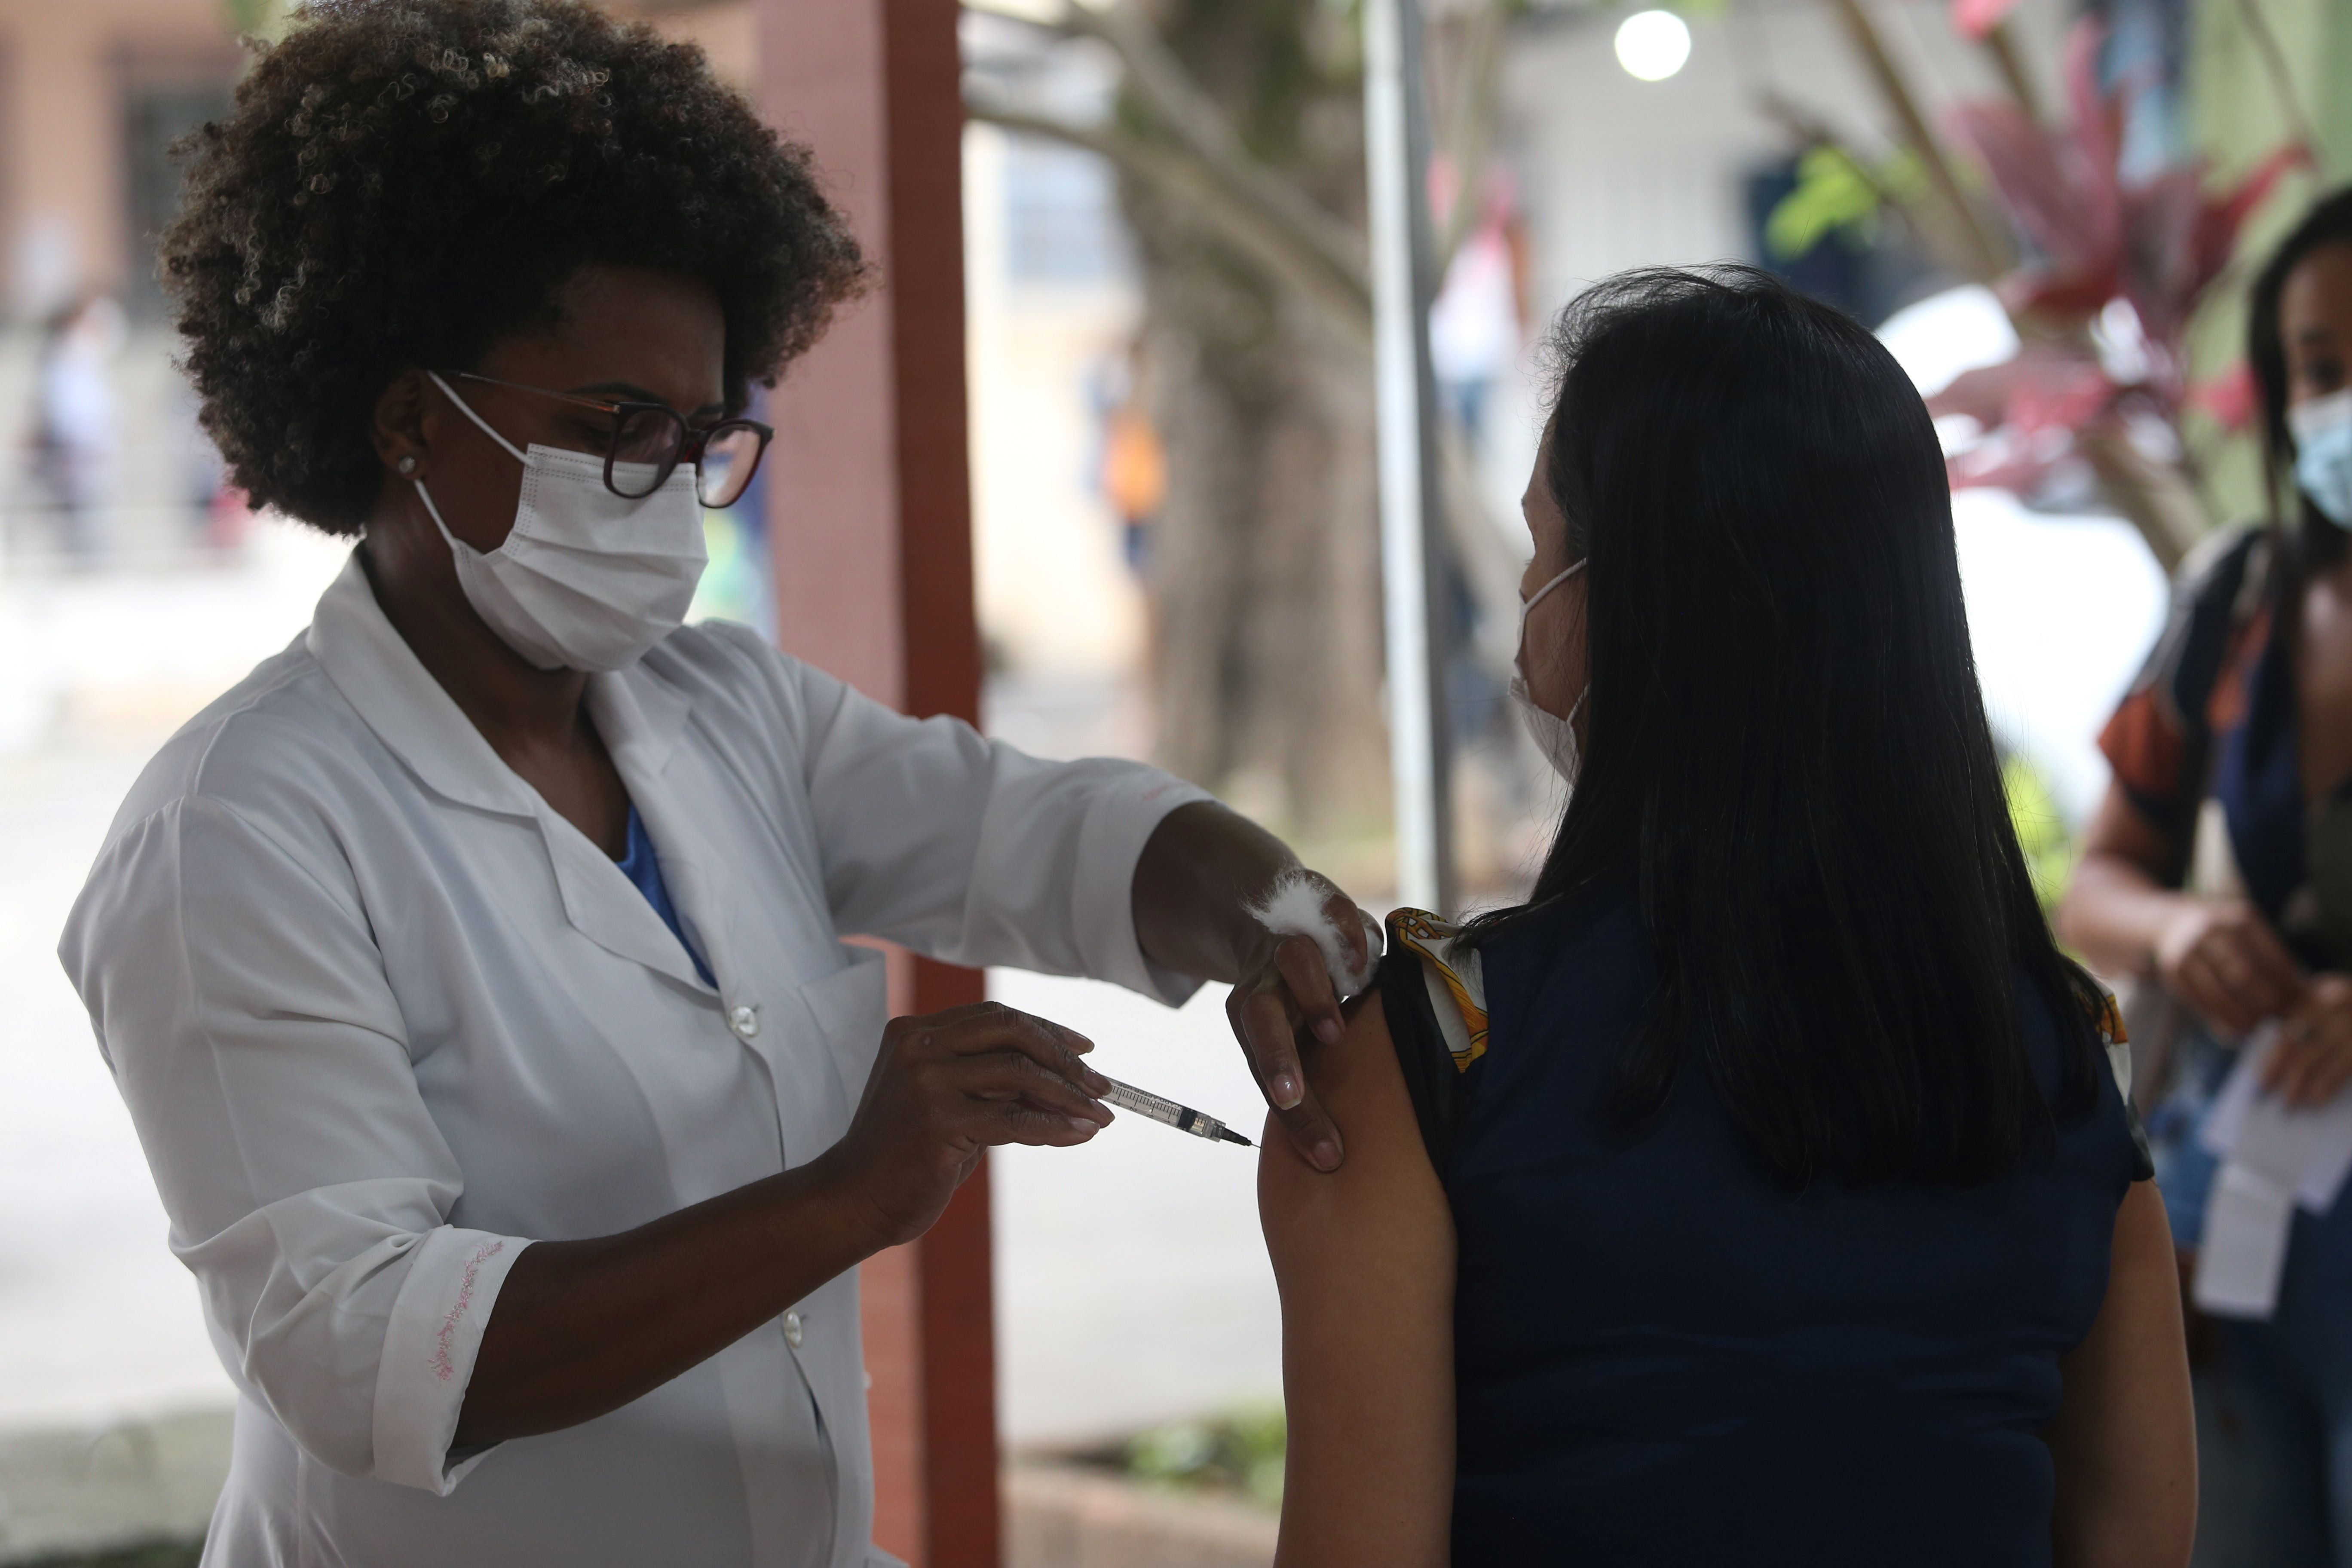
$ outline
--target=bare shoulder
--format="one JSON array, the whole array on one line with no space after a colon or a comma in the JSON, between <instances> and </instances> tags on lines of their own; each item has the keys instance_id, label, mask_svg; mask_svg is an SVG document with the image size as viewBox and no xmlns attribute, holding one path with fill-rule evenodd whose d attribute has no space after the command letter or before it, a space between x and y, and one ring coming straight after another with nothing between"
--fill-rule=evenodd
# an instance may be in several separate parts
<instances>
[{"instance_id":1,"label":"bare shoulder","mask_svg":"<svg viewBox=\"0 0 2352 1568\"><path fill-rule=\"evenodd\" d=\"M1336 1043L1302 1042L1302 1065L1308 1081L1340 1131L1346 1158L1337 1172L1318 1173L1297 1152L1271 1115L1266 1121L1260 1159L1259 1194L1262 1219L1278 1277L1290 1266L1312 1262L1308 1255L1377 1244L1382 1252L1415 1240L1412 1220L1421 1220L1424 1232L1443 1221L1442 1249L1451 1258L1451 1226L1442 1186L1426 1152L1377 985L1349 1003L1348 1032ZM1441 1238L1424 1234L1412 1250L1429 1251Z\"/></svg>"}]
</instances>

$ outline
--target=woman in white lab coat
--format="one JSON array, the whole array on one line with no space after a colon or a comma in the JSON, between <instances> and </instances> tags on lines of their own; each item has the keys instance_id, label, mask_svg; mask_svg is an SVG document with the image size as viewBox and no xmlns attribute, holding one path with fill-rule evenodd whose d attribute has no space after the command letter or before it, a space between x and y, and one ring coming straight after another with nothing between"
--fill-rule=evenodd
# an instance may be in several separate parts
<instances>
[{"instance_id":1,"label":"woman in white lab coat","mask_svg":"<svg viewBox=\"0 0 2352 1568\"><path fill-rule=\"evenodd\" d=\"M60 949L132 1115L238 1398L235 1461L207 1549L211 1563L870 1563L871 1490L854 1265L926 1229L988 1144L1083 1142L1108 1117L1068 1031L996 1006L887 1021L881 961L841 938L870 933L948 960L1097 975L1175 1002L1201 977L1238 981L1233 1016L1302 1148L1335 1164L1338 1140L1303 1090L1291 1030L1339 1026L1317 944L1272 935L1246 905L1299 870L1282 846L1181 783L1134 763L1036 762L949 720L910 721L727 625L679 626L701 564L701 508L738 498L768 435L743 418L751 382L775 376L864 274L808 163L682 48L569 0L358 0L318 8L253 69L228 120L196 139L188 203L163 249L206 425L252 500L360 542L305 635L184 728L146 770L111 829ZM1361 943L1347 901L1317 879L1323 909Z\"/></svg>"}]
</instances>

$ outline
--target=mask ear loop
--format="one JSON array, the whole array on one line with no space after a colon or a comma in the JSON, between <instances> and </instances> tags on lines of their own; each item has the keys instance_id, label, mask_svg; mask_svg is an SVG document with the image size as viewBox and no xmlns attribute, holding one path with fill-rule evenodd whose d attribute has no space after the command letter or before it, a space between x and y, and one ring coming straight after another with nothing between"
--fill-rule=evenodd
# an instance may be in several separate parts
<instances>
[{"instance_id":1,"label":"mask ear loop","mask_svg":"<svg viewBox=\"0 0 2352 1568\"><path fill-rule=\"evenodd\" d=\"M411 479L410 481L428 515L454 554L461 551L478 555L471 547L457 538L447 527L422 479Z\"/></svg>"},{"instance_id":2,"label":"mask ear loop","mask_svg":"<svg viewBox=\"0 0 2352 1568\"><path fill-rule=\"evenodd\" d=\"M528 459L524 452L516 447L498 432L463 400L437 373L427 371L428 377L467 417L519 462L528 466Z\"/></svg>"},{"instance_id":3,"label":"mask ear loop","mask_svg":"<svg viewBox=\"0 0 2352 1568\"><path fill-rule=\"evenodd\" d=\"M1589 563L1589 553L1544 584L1533 595L1523 601L1518 653L1514 659L1517 668L1515 683L1524 693L1528 688L1525 668L1526 638L1528 619L1535 606L1555 590L1582 572ZM1589 679L1562 721L1572 724L1590 693L1590 679ZM1532 707L1532 696L1526 699Z\"/></svg>"},{"instance_id":4,"label":"mask ear loop","mask_svg":"<svg viewBox=\"0 0 2352 1568\"><path fill-rule=\"evenodd\" d=\"M1556 575L1539 587L1536 594L1523 602L1523 622L1527 613L1549 594L1585 569L1589 563L1589 555Z\"/></svg>"}]
</instances>

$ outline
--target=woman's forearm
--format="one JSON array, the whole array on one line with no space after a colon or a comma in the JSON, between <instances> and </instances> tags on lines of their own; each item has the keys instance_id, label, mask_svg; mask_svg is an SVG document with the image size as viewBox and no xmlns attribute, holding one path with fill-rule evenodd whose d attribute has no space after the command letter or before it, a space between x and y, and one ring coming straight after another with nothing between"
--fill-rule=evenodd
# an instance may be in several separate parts
<instances>
[{"instance_id":1,"label":"woman's forearm","mask_svg":"<svg viewBox=\"0 0 2352 1568\"><path fill-rule=\"evenodd\" d=\"M2105 973L2144 974L2154 969L2157 946L2167 923L2178 917L2189 896L2162 886L2141 867L2118 854L2087 851L2078 864L2056 913L2059 936Z\"/></svg>"},{"instance_id":2,"label":"woman's forearm","mask_svg":"<svg viewBox=\"0 0 2352 1568\"><path fill-rule=\"evenodd\" d=\"M880 1248L879 1232L847 1185L831 1179L825 1157L752 1184L629 1231L597 1239L536 1243L524 1250L504 1281L484 1335L461 1411L454 1445L462 1447L560 1429L614 1410L707 1359Z\"/></svg>"},{"instance_id":3,"label":"woman's forearm","mask_svg":"<svg viewBox=\"0 0 2352 1568\"><path fill-rule=\"evenodd\" d=\"M1088 1044L1065 1028L996 1004L979 1004L887 1023L856 1114L840 1142L814 1160L614 1237L533 1244L516 1259L493 1306L461 1408L454 1445L463 1447L567 1427L614 1410L708 1359L874 1253L925 1233L990 1147L1010 1142L1062 1147L1085 1142L1110 1116L1093 1098L1108 1086L1079 1059Z\"/></svg>"},{"instance_id":4,"label":"woman's forearm","mask_svg":"<svg viewBox=\"0 0 2352 1568\"><path fill-rule=\"evenodd\" d=\"M1341 1142L1298 1063L1295 1037L1301 1029L1325 1040L1337 1040L1344 1030L1335 975L1367 970L1379 947L1360 923L1370 921L1329 879L1303 870L1296 856L1276 837L1216 802L1194 802L1167 814L1150 838L1133 873L1131 900L1138 943L1150 961L1181 974L1234 984L1225 1011L1259 1083L1296 1145L1318 1170L1335 1170L1345 1159ZM1336 943L1333 949L1289 926L1273 931L1257 908L1286 878L1298 876Z\"/></svg>"}]
</instances>

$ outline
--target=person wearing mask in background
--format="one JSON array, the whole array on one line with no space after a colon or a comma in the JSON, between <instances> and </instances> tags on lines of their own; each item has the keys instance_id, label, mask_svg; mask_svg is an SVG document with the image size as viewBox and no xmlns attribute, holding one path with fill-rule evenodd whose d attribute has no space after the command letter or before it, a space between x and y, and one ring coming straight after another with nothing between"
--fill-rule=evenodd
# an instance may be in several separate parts
<instances>
[{"instance_id":1,"label":"person wearing mask in background","mask_svg":"<svg viewBox=\"0 0 2352 1568\"><path fill-rule=\"evenodd\" d=\"M1931 420L1904 372L1864 328L1755 270L1629 273L1585 293L1553 331L1558 395L1523 505L1536 550L1525 577L1519 689L1531 729L1571 792L1529 901L1460 929L1400 910L1375 988L1339 1044L1309 1046L1307 1062L1350 1156L1325 1176L1273 1139L1261 1161L1261 1211L1282 1300L1288 1447L1280 1568L1494 1568L1554 1561L1609 1568L2178 1568L2193 1531L2195 1452L2171 1245L2118 1077L2112 1002L2053 942L2014 836L1971 660L1944 466Z\"/></svg>"},{"instance_id":2,"label":"person wearing mask in background","mask_svg":"<svg viewBox=\"0 0 2352 1568\"><path fill-rule=\"evenodd\" d=\"M2280 1025L2262 1080L2293 1106L2323 1105L2352 1080L2352 189L2322 200L2284 241L2252 284L2247 347L2274 495L2292 499L2274 523L2219 536L2185 565L2169 624L2101 737L2115 773L2057 918L2063 938L2106 973L2141 976L2187 1012L2141 1090L2185 1279L2193 1276L2219 1162L2199 1135L2242 1040L2266 1022ZM2195 1331L2203 1499L2198 1563L2214 1568L2352 1565L2352 1205L2337 1201L2326 1214L2295 1212L2269 1320L2203 1320Z\"/></svg>"},{"instance_id":3,"label":"person wearing mask in background","mask_svg":"<svg viewBox=\"0 0 2352 1568\"><path fill-rule=\"evenodd\" d=\"M1176 1001L1199 975L1238 982L1230 1006L1272 1096L1322 1164L1340 1152L1298 1078L1293 1030L1340 1026L1318 944L1275 937L1249 904L1278 882L1364 949L1354 907L1268 836L1174 779L1136 763L1036 762L950 719L908 719L726 624L680 625L703 563L703 510L740 499L771 433L741 416L866 275L803 150L782 141L687 47L575 0L321 0L251 68L227 119L196 136L185 204L162 250L206 427L253 500L359 542L305 635L189 723L149 765L116 819L62 942L238 1395L233 1462L206 1545L207 1563L845 1568L890 1561L870 1545L872 1491L855 1265L925 1230L992 1143L1081 1144L1108 1118L1068 1030L991 1005L887 1022L882 954L842 939L868 933L949 961L1090 974Z\"/></svg>"}]
</instances>

